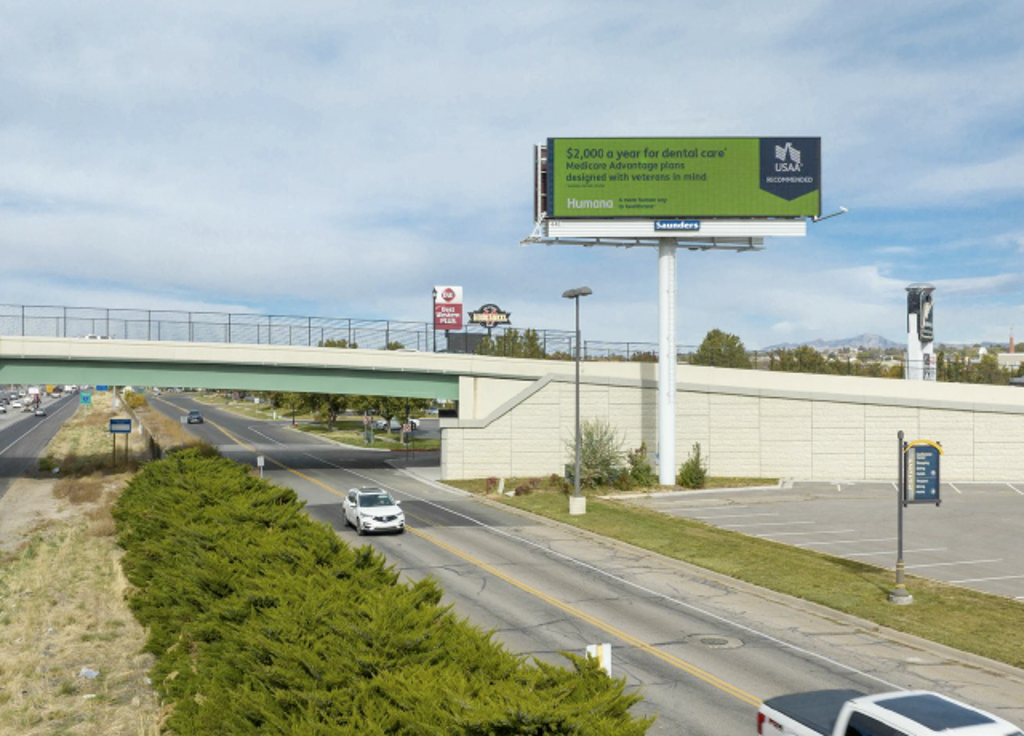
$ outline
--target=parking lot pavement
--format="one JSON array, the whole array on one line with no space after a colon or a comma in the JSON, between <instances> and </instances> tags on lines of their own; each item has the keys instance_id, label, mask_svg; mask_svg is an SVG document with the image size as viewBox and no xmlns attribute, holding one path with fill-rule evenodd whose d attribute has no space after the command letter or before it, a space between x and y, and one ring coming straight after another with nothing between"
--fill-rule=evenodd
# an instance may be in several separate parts
<instances>
[{"instance_id":1,"label":"parking lot pavement","mask_svg":"<svg viewBox=\"0 0 1024 736\"><path fill-rule=\"evenodd\" d=\"M689 518L730 530L893 569L897 558L897 492L895 483L873 482L796 482L789 487L763 489L683 492L632 501L663 513ZM904 560L909 573L1024 601L1024 561L1019 540L1024 536L1024 480L1017 482L965 482L941 483L941 505L911 505L904 509Z\"/></svg>"}]
</instances>

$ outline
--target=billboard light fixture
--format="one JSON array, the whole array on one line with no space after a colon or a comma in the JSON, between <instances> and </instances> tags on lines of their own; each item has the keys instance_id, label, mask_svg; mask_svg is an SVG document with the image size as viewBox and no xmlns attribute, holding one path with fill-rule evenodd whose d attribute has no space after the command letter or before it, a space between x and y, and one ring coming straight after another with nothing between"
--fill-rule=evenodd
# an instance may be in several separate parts
<instances>
[{"instance_id":1,"label":"billboard light fixture","mask_svg":"<svg viewBox=\"0 0 1024 736\"><path fill-rule=\"evenodd\" d=\"M846 213L850 210L844 206L840 206L838 211L821 217L817 216L812 218L812 222L817 223Z\"/></svg>"}]
</instances>

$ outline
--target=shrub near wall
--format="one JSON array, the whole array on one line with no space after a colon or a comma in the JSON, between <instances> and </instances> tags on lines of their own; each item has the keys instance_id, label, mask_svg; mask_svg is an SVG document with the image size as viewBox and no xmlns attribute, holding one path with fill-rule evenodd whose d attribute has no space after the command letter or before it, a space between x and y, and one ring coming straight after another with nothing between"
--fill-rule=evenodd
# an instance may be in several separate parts
<instances>
[{"instance_id":1,"label":"shrub near wall","mask_svg":"<svg viewBox=\"0 0 1024 736\"><path fill-rule=\"evenodd\" d=\"M173 708L166 726L176 734L644 734L650 723L627 712L641 698L624 692L624 682L608 679L592 661L570 657L571 670L522 660L440 604L441 591L433 580L405 584L371 547L349 548L326 525L310 522L293 492L253 477L246 468L219 457L204 457L193 449L150 464L129 484L115 511L126 574L137 589L130 601L137 618L151 630L147 650L157 655L153 682Z\"/></svg>"}]
</instances>

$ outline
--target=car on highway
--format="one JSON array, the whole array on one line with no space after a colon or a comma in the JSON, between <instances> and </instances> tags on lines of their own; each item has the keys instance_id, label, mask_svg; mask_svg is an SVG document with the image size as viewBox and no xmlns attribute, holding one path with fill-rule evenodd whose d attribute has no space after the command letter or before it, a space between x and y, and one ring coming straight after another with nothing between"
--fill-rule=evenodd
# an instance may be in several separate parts
<instances>
[{"instance_id":1,"label":"car on highway","mask_svg":"<svg viewBox=\"0 0 1024 736\"><path fill-rule=\"evenodd\" d=\"M343 510L346 523L354 527L359 535L371 532L383 532L390 531L400 533L405 532L405 521L404 512L399 508L400 502L395 500L386 490L378 488L354 488L349 491L343 503Z\"/></svg>"},{"instance_id":2,"label":"car on highway","mask_svg":"<svg viewBox=\"0 0 1024 736\"><path fill-rule=\"evenodd\" d=\"M188 424L200 424L204 423L204 419L200 411L196 410L190 410L187 416L186 420Z\"/></svg>"},{"instance_id":3,"label":"car on highway","mask_svg":"<svg viewBox=\"0 0 1024 736\"><path fill-rule=\"evenodd\" d=\"M5 414L8 412L7 408L4 404L0 403L0 413Z\"/></svg>"},{"instance_id":4,"label":"car on highway","mask_svg":"<svg viewBox=\"0 0 1024 736\"><path fill-rule=\"evenodd\" d=\"M34 416L39 417L43 417L47 416L45 409L41 406L38 406L34 411Z\"/></svg>"},{"instance_id":5,"label":"car on highway","mask_svg":"<svg viewBox=\"0 0 1024 736\"><path fill-rule=\"evenodd\" d=\"M21 409L22 407L22 402L17 400L16 400L10 403L10 405L12 409Z\"/></svg>"}]
</instances>

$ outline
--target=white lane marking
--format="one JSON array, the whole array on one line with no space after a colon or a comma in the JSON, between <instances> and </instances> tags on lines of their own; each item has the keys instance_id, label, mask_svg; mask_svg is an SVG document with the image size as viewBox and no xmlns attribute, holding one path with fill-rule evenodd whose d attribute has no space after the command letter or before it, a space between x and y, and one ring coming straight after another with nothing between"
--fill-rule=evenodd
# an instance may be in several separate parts
<instances>
[{"instance_id":1,"label":"white lane marking","mask_svg":"<svg viewBox=\"0 0 1024 736\"><path fill-rule=\"evenodd\" d=\"M771 513L766 512L764 513L736 514L732 514L708 516L694 516L689 518L700 520L712 520L718 519L741 518L766 517L776 517L781 515L777 512Z\"/></svg>"},{"instance_id":2,"label":"white lane marking","mask_svg":"<svg viewBox=\"0 0 1024 736\"><path fill-rule=\"evenodd\" d=\"M738 525L734 524L728 525L722 525L722 528L731 529L738 529L758 527L775 526L808 525L813 525L817 523L813 521L791 521L789 522L768 522L752 524L746 524Z\"/></svg>"},{"instance_id":3,"label":"white lane marking","mask_svg":"<svg viewBox=\"0 0 1024 736\"><path fill-rule=\"evenodd\" d=\"M1021 495L1024 495L1024 491L1022 491L1016 487L1012 484L1007 482L1006 485L1017 493Z\"/></svg>"},{"instance_id":4,"label":"white lane marking","mask_svg":"<svg viewBox=\"0 0 1024 736\"><path fill-rule=\"evenodd\" d=\"M549 556L558 558L616 582L621 585L635 589L654 598L658 598L741 631L760 637L783 648L879 683L895 690L906 690L906 688L859 669L823 655L803 648L748 626L736 622L707 610L621 577L596 566L550 548L539 543L485 523L466 514L451 509L431 500L419 497L408 491L397 489L375 479L350 469L334 466L346 472L374 483L385 488L468 521L489 532L532 547Z\"/></svg>"},{"instance_id":5,"label":"white lane marking","mask_svg":"<svg viewBox=\"0 0 1024 736\"><path fill-rule=\"evenodd\" d=\"M877 542L896 541L899 537L891 537L889 538L877 538L850 540L842 540L823 542L811 542L799 543L794 546L808 546L813 545L818 546L842 544L859 544L869 542Z\"/></svg>"},{"instance_id":6,"label":"white lane marking","mask_svg":"<svg viewBox=\"0 0 1024 736\"><path fill-rule=\"evenodd\" d=\"M621 577L596 566L550 548L539 543L485 523L477 519L405 490L401 490L351 469L342 467L312 455L303 453L326 464L427 505L468 521L489 532L532 547L549 556L558 558L616 582L621 585L638 590L649 596L660 599L714 620L738 630L760 637L780 647L876 682L894 690L905 690L906 688L869 673L815 652L806 649L730 619Z\"/></svg>"},{"instance_id":7,"label":"white lane marking","mask_svg":"<svg viewBox=\"0 0 1024 736\"><path fill-rule=\"evenodd\" d=\"M836 484L837 490L837 492L841 493L842 491L842 485L839 483Z\"/></svg>"},{"instance_id":8,"label":"white lane marking","mask_svg":"<svg viewBox=\"0 0 1024 736\"><path fill-rule=\"evenodd\" d=\"M953 490L962 495L962 492L954 483L950 482L949 484L953 489Z\"/></svg>"},{"instance_id":9,"label":"white lane marking","mask_svg":"<svg viewBox=\"0 0 1024 736\"><path fill-rule=\"evenodd\" d=\"M898 554L898 550L888 550L884 551L855 553L849 553L844 556L848 557L874 556L883 555L893 555ZM919 548L917 549L910 549L904 550L904 554L923 552L946 551L948 548Z\"/></svg>"},{"instance_id":10,"label":"white lane marking","mask_svg":"<svg viewBox=\"0 0 1024 736\"><path fill-rule=\"evenodd\" d=\"M898 486L896 482L892 482L891 484L894 490L899 491L899 490Z\"/></svg>"},{"instance_id":11,"label":"white lane marking","mask_svg":"<svg viewBox=\"0 0 1024 736\"><path fill-rule=\"evenodd\" d=\"M960 561L952 562L943 562L912 565L906 565L904 569L915 569L936 567L943 566L966 565L989 563L999 563L1003 561L1002 559L988 559L986 560Z\"/></svg>"},{"instance_id":12,"label":"white lane marking","mask_svg":"<svg viewBox=\"0 0 1024 736\"><path fill-rule=\"evenodd\" d=\"M856 531L852 529L844 529L842 530L833 530L825 531L805 532L801 531L795 532L779 532L753 535L758 538L774 537L791 536L804 536L826 534L844 534Z\"/></svg>"},{"instance_id":13,"label":"white lane marking","mask_svg":"<svg viewBox=\"0 0 1024 736\"><path fill-rule=\"evenodd\" d=\"M1020 574L1016 575L1012 575L991 577L967 579L948 581L953 584L961 584L979 582L996 581L1003 580L1024 578L1024 574Z\"/></svg>"}]
</instances>

